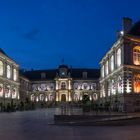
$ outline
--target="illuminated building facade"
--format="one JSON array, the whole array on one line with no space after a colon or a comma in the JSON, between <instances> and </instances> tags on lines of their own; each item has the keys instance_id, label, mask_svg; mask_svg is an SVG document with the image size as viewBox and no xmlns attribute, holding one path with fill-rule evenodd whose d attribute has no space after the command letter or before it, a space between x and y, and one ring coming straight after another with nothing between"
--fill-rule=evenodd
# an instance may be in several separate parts
<instances>
[{"instance_id":1,"label":"illuminated building facade","mask_svg":"<svg viewBox=\"0 0 140 140\"><path fill-rule=\"evenodd\" d=\"M128 18L124 18L123 21L123 30L119 33L117 41L115 42L111 48L102 59L100 63L101 68L100 87L100 103L105 102L107 101L111 103L113 109L117 108L121 111L126 110L131 111L135 111L140 110L140 22L135 23L137 24L132 25L132 20Z\"/></svg>"},{"instance_id":2,"label":"illuminated building facade","mask_svg":"<svg viewBox=\"0 0 140 140\"><path fill-rule=\"evenodd\" d=\"M25 89L24 93L27 95L28 94L31 101L36 102L42 103L47 102L59 102L63 101L70 102L76 102L82 100L83 96L85 94L89 96L90 100L95 101L97 101L99 93L99 83L98 81L100 73L98 69L77 69L69 68L69 67L65 65L61 65L57 68L59 69L49 70L37 70L27 71L23 72L23 73L26 78L22 79L27 85L27 88L31 88L30 89L28 93L26 93L25 87L21 89ZM26 83L30 82L29 83L29 84Z\"/></svg>"},{"instance_id":3,"label":"illuminated building facade","mask_svg":"<svg viewBox=\"0 0 140 140\"><path fill-rule=\"evenodd\" d=\"M4 107L4 106L6 107L9 103L9 105L13 104L13 105L18 103L19 101L19 87L20 83L19 82L19 65L15 64L17 63L12 60L12 59L8 57L2 49L0 49L0 108Z\"/></svg>"}]
</instances>

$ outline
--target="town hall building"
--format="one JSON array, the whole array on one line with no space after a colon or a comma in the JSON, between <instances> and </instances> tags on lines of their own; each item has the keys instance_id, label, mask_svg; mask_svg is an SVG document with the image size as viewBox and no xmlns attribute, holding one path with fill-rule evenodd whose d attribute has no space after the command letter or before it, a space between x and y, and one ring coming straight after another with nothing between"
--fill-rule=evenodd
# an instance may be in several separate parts
<instances>
[{"instance_id":1,"label":"town hall building","mask_svg":"<svg viewBox=\"0 0 140 140\"><path fill-rule=\"evenodd\" d=\"M63 64L58 66L59 67L55 69L37 70L24 71L19 70L19 65L14 61L10 58L7 55L1 48L0 51L0 105L6 105L9 103L19 103L20 101L24 102L28 100L35 103L58 102L75 102L82 101L84 95L87 95L91 101L96 103L99 105L103 105L107 102L110 103L110 107L114 110L115 109L121 111L140 111L140 21L134 24L130 18L123 18L123 27L121 31L117 35L117 39L110 49L106 53L100 62L100 69L77 68L73 68Z\"/></svg>"}]
</instances>

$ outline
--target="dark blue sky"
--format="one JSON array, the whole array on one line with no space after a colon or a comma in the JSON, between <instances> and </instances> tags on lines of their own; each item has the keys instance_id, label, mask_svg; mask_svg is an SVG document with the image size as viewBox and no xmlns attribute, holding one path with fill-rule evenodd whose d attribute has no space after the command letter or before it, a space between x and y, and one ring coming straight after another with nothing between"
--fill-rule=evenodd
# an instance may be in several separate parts
<instances>
[{"instance_id":1,"label":"dark blue sky","mask_svg":"<svg viewBox=\"0 0 140 140\"><path fill-rule=\"evenodd\" d=\"M132 18L134 22L140 19L140 1L138 0L95 0L0 0L0 47L23 68L30 69L30 68L39 69L49 69L58 67L59 64L61 64L61 59L64 58L66 64L74 66L72 67L76 67L99 68L99 62L102 57L111 46L116 39L116 34L117 30L121 30L122 26L122 17L128 17Z\"/></svg>"}]
</instances>

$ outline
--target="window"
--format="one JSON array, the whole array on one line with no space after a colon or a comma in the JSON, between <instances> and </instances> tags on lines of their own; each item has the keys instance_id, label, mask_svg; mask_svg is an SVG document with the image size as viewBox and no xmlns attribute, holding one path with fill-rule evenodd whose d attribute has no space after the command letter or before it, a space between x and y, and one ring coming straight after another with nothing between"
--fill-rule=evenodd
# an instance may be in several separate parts
<instances>
[{"instance_id":1,"label":"window","mask_svg":"<svg viewBox=\"0 0 140 140\"><path fill-rule=\"evenodd\" d=\"M14 87L11 88L12 99L15 99L17 97L16 88Z\"/></svg>"},{"instance_id":2,"label":"window","mask_svg":"<svg viewBox=\"0 0 140 140\"><path fill-rule=\"evenodd\" d=\"M78 96L75 92L74 97L74 101L78 101Z\"/></svg>"},{"instance_id":3,"label":"window","mask_svg":"<svg viewBox=\"0 0 140 140\"><path fill-rule=\"evenodd\" d=\"M111 56L110 65L111 71L115 70L114 69L114 55Z\"/></svg>"},{"instance_id":4,"label":"window","mask_svg":"<svg viewBox=\"0 0 140 140\"><path fill-rule=\"evenodd\" d=\"M3 73L3 63L4 62L0 61L0 74L2 77Z\"/></svg>"},{"instance_id":5,"label":"window","mask_svg":"<svg viewBox=\"0 0 140 140\"><path fill-rule=\"evenodd\" d=\"M83 72L83 78L87 78L87 72Z\"/></svg>"},{"instance_id":6,"label":"window","mask_svg":"<svg viewBox=\"0 0 140 140\"><path fill-rule=\"evenodd\" d=\"M10 65L7 65L7 78L11 79L9 78L11 78L11 69Z\"/></svg>"},{"instance_id":7,"label":"window","mask_svg":"<svg viewBox=\"0 0 140 140\"><path fill-rule=\"evenodd\" d=\"M64 90L66 89L66 85L65 82L62 82L61 85L61 89Z\"/></svg>"},{"instance_id":8,"label":"window","mask_svg":"<svg viewBox=\"0 0 140 140\"><path fill-rule=\"evenodd\" d=\"M136 74L138 75L134 75L134 92L136 93L140 93L140 74Z\"/></svg>"},{"instance_id":9,"label":"window","mask_svg":"<svg viewBox=\"0 0 140 140\"><path fill-rule=\"evenodd\" d=\"M108 61L106 61L105 68L106 75L108 75Z\"/></svg>"},{"instance_id":10,"label":"window","mask_svg":"<svg viewBox=\"0 0 140 140\"><path fill-rule=\"evenodd\" d=\"M16 81L17 79L17 70L15 68L13 71L13 80Z\"/></svg>"},{"instance_id":11,"label":"window","mask_svg":"<svg viewBox=\"0 0 140 140\"><path fill-rule=\"evenodd\" d=\"M111 94L114 95L116 94L116 84L114 80L112 80L111 87Z\"/></svg>"},{"instance_id":12,"label":"window","mask_svg":"<svg viewBox=\"0 0 140 140\"><path fill-rule=\"evenodd\" d=\"M41 73L41 79L45 79L46 77L46 73Z\"/></svg>"},{"instance_id":13,"label":"window","mask_svg":"<svg viewBox=\"0 0 140 140\"><path fill-rule=\"evenodd\" d=\"M4 96L3 95L3 84L1 82L0 87L0 97Z\"/></svg>"},{"instance_id":14,"label":"window","mask_svg":"<svg viewBox=\"0 0 140 140\"><path fill-rule=\"evenodd\" d=\"M33 93L31 96L31 101L35 101L35 97Z\"/></svg>"},{"instance_id":15,"label":"window","mask_svg":"<svg viewBox=\"0 0 140 140\"><path fill-rule=\"evenodd\" d=\"M5 98L7 98L11 97L10 89L10 85L6 85L5 88Z\"/></svg>"},{"instance_id":16,"label":"window","mask_svg":"<svg viewBox=\"0 0 140 140\"><path fill-rule=\"evenodd\" d=\"M44 99L45 99L43 94L40 94L40 101L44 101Z\"/></svg>"},{"instance_id":17,"label":"window","mask_svg":"<svg viewBox=\"0 0 140 140\"><path fill-rule=\"evenodd\" d=\"M121 64L121 60L122 62L121 57L121 50L120 47L117 51L117 66L118 68Z\"/></svg>"},{"instance_id":18,"label":"window","mask_svg":"<svg viewBox=\"0 0 140 140\"><path fill-rule=\"evenodd\" d=\"M136 46L133 50L133 61L135 65L140 65L140 46Z\"/></svg>"},{"instance_id":19,"label":"window","mask_svg":"<svg viewBox=\"0 0 140 140\"><path fill-rule=\"evenodd\" d=\"M101 69L101 75L103 79L104 76L104 64Z\"/></svg>"},{"instance_id":20,"label":"window","mask_svg":"<svg viewBox=\"0 0 140 140\"><path fill-rule=\"evenodd\" d=\"M118 88L117 86L118 90L118 93L122 93L123 91L122 92L123 86L122 78L119 76L118 79Z\"/></svg>"}]
</instances>

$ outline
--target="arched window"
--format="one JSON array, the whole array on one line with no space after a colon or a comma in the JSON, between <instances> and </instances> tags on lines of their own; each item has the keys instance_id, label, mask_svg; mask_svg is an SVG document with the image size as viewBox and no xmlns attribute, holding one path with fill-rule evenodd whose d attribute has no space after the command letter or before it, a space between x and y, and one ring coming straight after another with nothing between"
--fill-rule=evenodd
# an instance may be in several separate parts
<instances>
[{"instance_id":1,"label":"arched window","mask_svg":"<svg viewBox=\"0 0 140 140\"><path fill-rule=\"evenodd\" d=\"M12 87L11 89L12 99L15 99L17 96L17 91L15 87Z\"/></svg>"},{"instance_id":2,"label":"arched window","mask_svg":"<svg viewBox=\"0 0 140 140\"><path fill-rule=\"evenodd\" d=\"M7 78L11 78L11 69L10 65L7 65Z\"/></svg>"},{"instance_id":3,"label":"arched window","mask_svg":"<svg viewBox=\"0 0 140 140\"><path fill-rule=\"evenodd\" d=\"M121 50L120 47L117 51L117 66L118 68L121 64L121 60L122 62L121 57Z\"/></svg>"},{"instance_id":4,"label":"arched window","mask_svg":"<svg viewBox=\"0 0 140 140\"><path fill-rule=\"evenodd\" d=\"M84 90L88 90L89 88L88 84L87 83L83 83L82 88Z\"/></svg>"},{"instance_id":5,"label":"arched window","mask_svg":"<svg viewBox=\"0 0 140 140\"><path fill-rule=\"evenodd\" d=\"M74 94L74 101L78 101L78 95L76 94Z\"/></svg>"},{"instance_id":6,"label":"arched window","mask_svg":"<svg viewBox=\"0 0 140 140\"><path fill-rule=\"evenodd\" d=\"M44 101L44 95L42 94L40 94L40 101Z\"/></svg>"},{"instance_id":7,"label":"arched window","mask_svg":"<svg viewBox=\"0 0 140 140\"><path fill-rule=\"evenodd\" d=\"M93 100L95 100L95 102L98 98L97 94L95 92L93 95Z\"/></svg>"},{"instance_id":8,"label":"arched window","mask_svg":"<svg viewBox=\"0 0 140 140\"><path fill-rule=\"evenodd\" d=\"M3 63L4 62L0 61L0 74L2 77L3 73Z\"/></svg>"},{"instance_id":9,"label":"arched window","mask_svg":"<svg viewBox=\"0 0 140 140\"><path fill-rule=\"evenodd\" d=\"M133 63L136 65L140 65L140 46L136 46L133 50Z\"/></svg>"},{"instance_id":10,"label":"arched window","mask_svg":"<svg viewBox=\"0 0 140 140\"><path fill-rule=\"evenodd\" d=\"M15 68L13 71L13 80L16 81L17 79L17 70Z\"/></svg>"},{"instance_id":11,"label":"arched window","mask_svg":"<svg viewBox=\"0 0 140 140\"><path fill-rule=\"evenodd\" d=\"M33 93L31 96L31 101L35 101L35 95Z\"/></svg>"},{"instance_id":12,"label":"arched window","mask_svg":"<svg viewBox=\"0 0 140 140\"><path fill-rule=\"evenodd\" d=\"M114 55L112 55L110 61L110 65L111 73L114 69Z\"/></svg>"}]
</instances>

